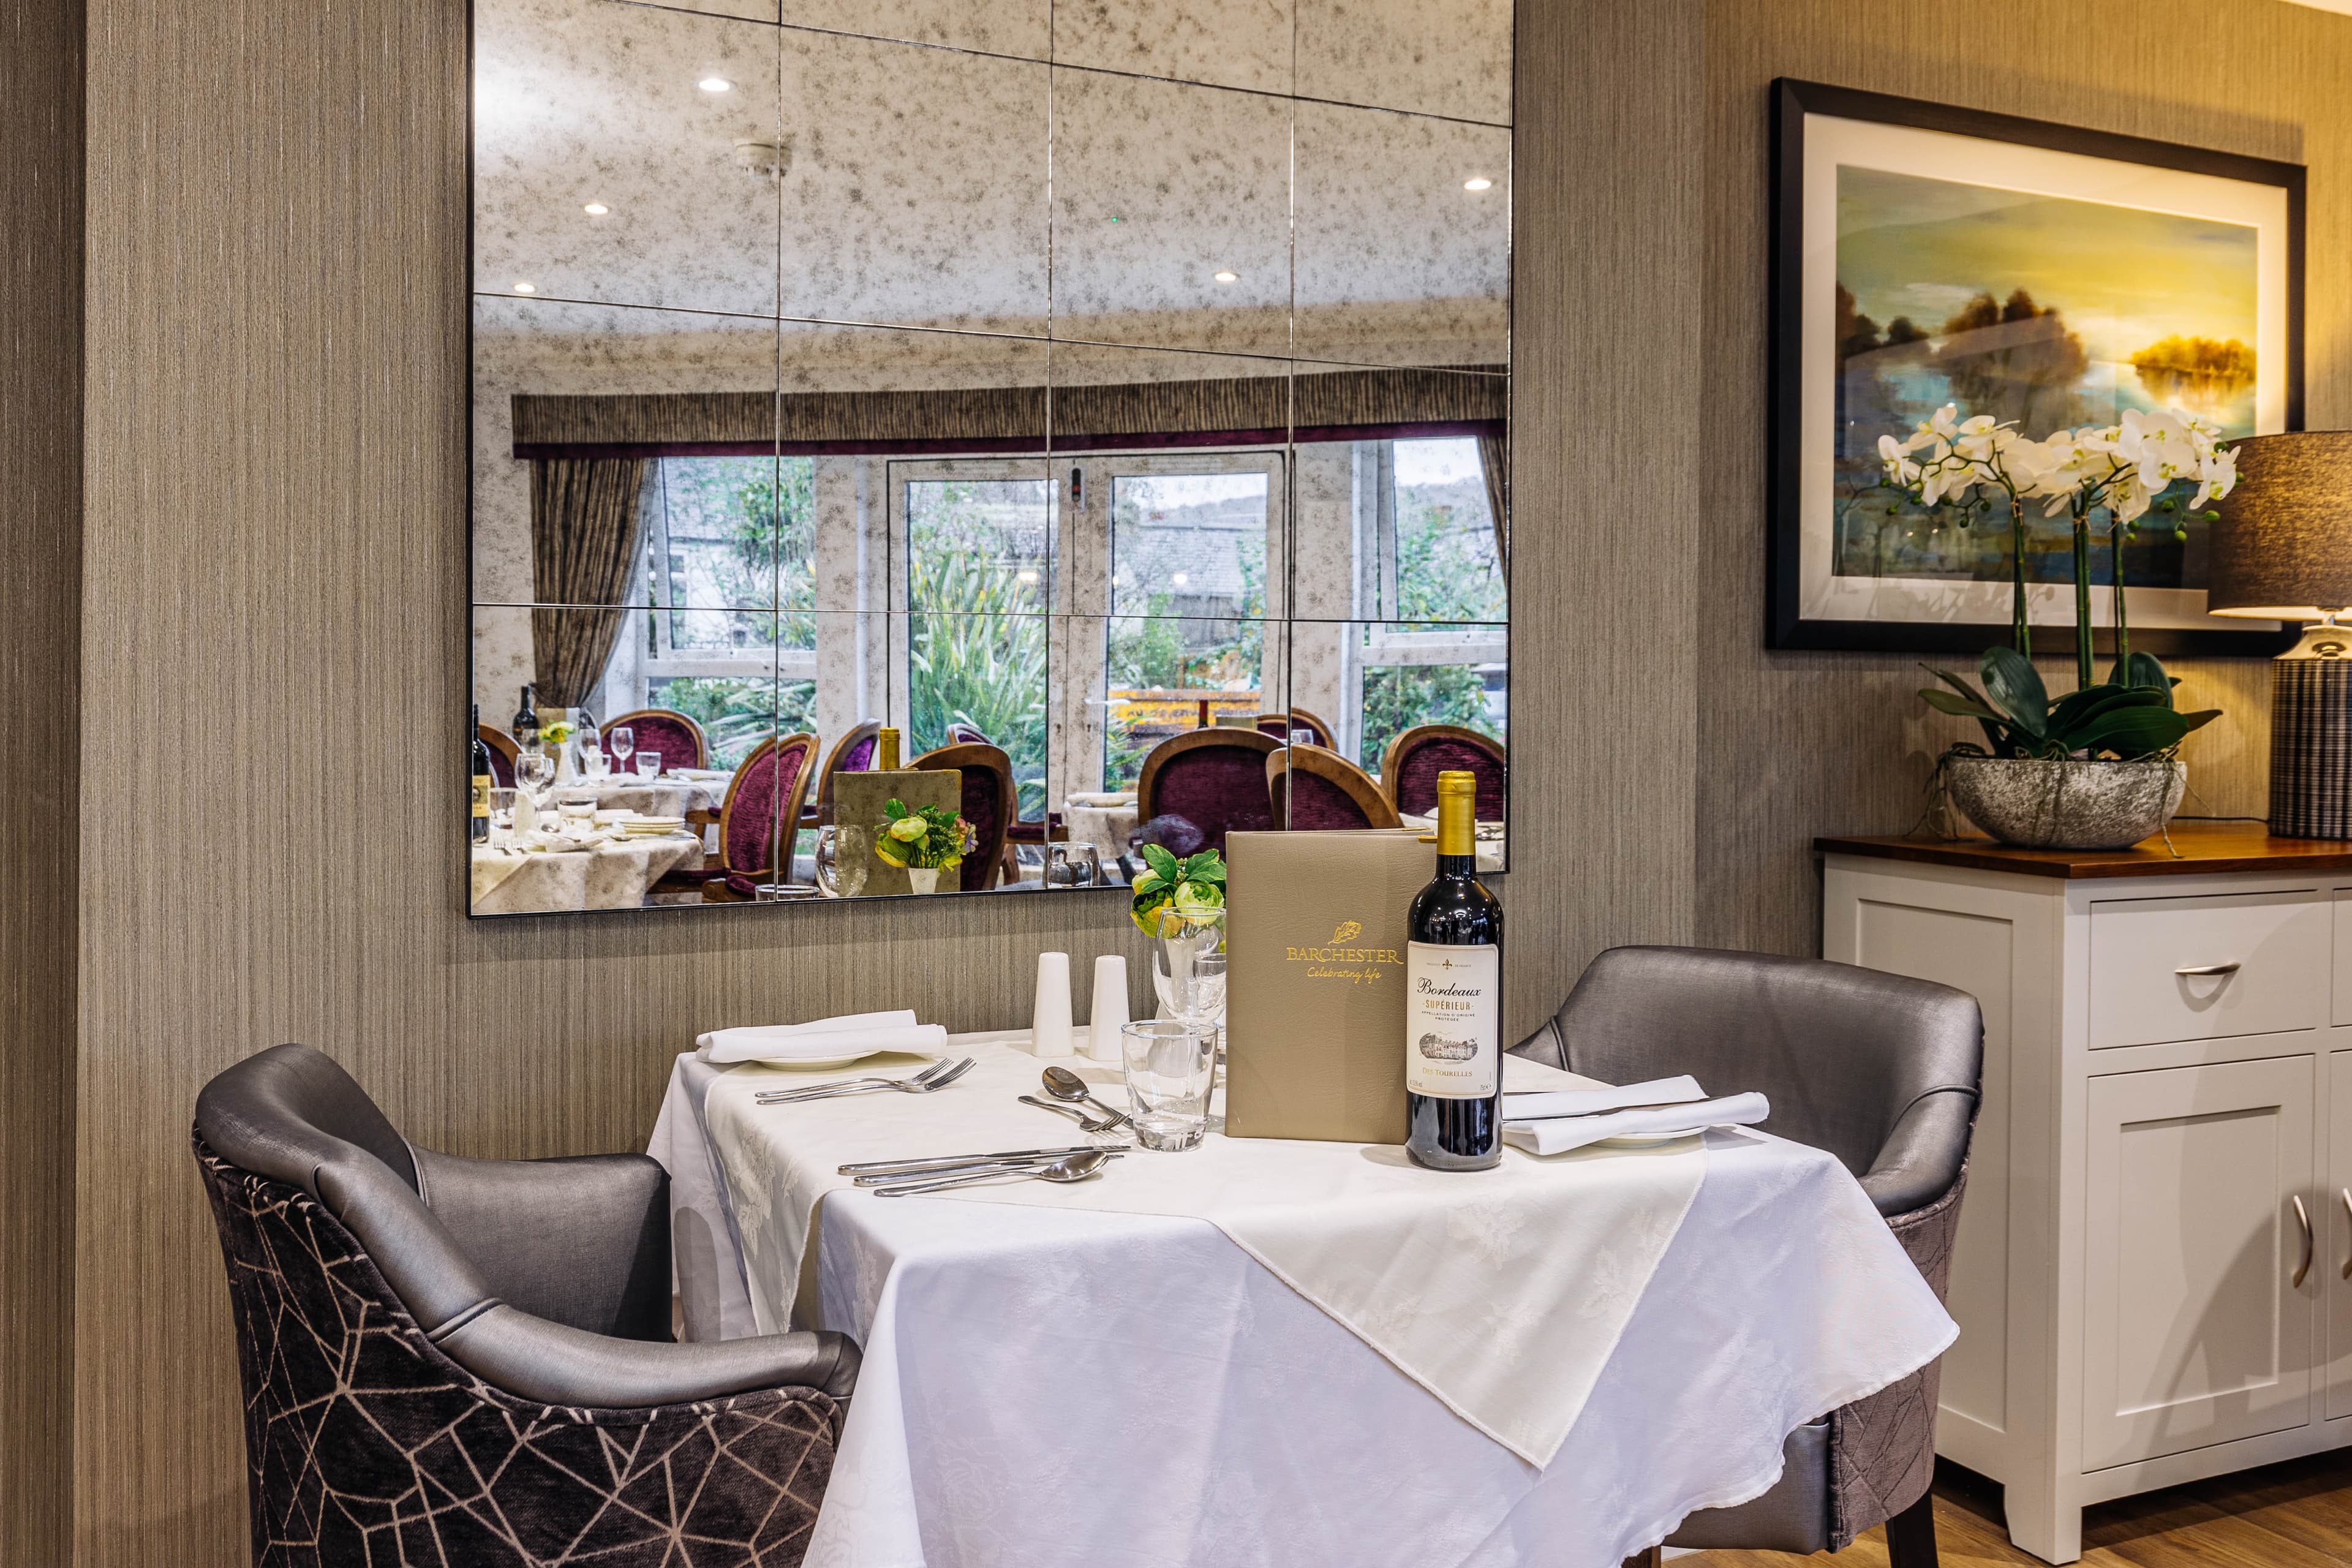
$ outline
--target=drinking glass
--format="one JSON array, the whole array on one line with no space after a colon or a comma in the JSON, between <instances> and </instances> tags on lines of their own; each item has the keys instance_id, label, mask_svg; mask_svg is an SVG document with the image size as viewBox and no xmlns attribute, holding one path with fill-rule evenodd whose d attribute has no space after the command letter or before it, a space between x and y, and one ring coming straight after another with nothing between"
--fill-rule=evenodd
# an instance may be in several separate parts
<instances>
[{"instance_id":1,"label":"drinking glass","mask_svg":"<svg viewBox=\"0 0 2352 1568\"><path fill-rule=\"evenodd\" d=\"M1181 1152L1195 1148L1204 1139L1214 1070L1214 1031L1177 1018L1129 1022L1121 1029L1122 1060L1136 1140L1143 1148L1161 1152Z\"/></svg>"},{"instance_id":2,"label":"drinking glass","mask_svg":"<svg viewBox=\"0 0 2352 1568\"><path fill-rule=\"evenodd\" d=\"M852 898L862 892L867 879L869 843L866 828L853 826L844 826L827 825L818 828L814 849L814 869L819 890L828 898Z\"/></svg>"},{"instance_id":3,"label":"drinking glass","mask_svg":"<svg viewBox=\"0 0 2352 1568\"><path fill-rule=\"evenodd\" d=\"M512 842L515 806L518 794L517 789L494 787L490 792L490 844L495 847L505 847Z\"/></svg>"},{"instance_id":4,"label":"drinking glass","mask_svg":"<svg viewBox=\"0 0 2352 1568\"><path fill-rule=\"evenodd\" d=\"M612 760L601 746L591 744L583 747L581 759L583 773L592 780L603 780L611 773Z\"/></svg>"},{"instance_id":5,"label":"drinking glass","mask_svg":"<svg viewBox=\"0 0 2352 1568\"><path fill-rule=\"evenodd\" d=\"M566 790L558 794L557 805L562 816L563 831L569 837L583 837L593 832L596 797L591 791Z\"/></svg>"},{"instance_id":6,"label":"drinking glass","mask_svg":"<svg viewBox=\"0 0 2352 1568\"><path fill-rule=\"evenodd\" d=\"M607 737L611 754L619 769L626 770L635 747L634 729L629 726L624 725L614 728Z\"/></svg>"},{"instance_id":7,"label":"drinking glass","mask_svg":"<svg viewBox=\"0 0 2352 1568\"><path fill-rule=\"evenodd\" d=\"M662 768L663 755L656 752L636 752L635 757L635 767L637 774L641 779L653 780L659 776Z\"/></svg>"},{"instance_id":8,"label":"drinking glass","mask_svg":"<svg viewBox=\"0 0 2352 1568\"><path fill-rule=\"evenodd\" d=\"M1089 887L1099 885L1102 880L1098 849L1093 843L1070 842L1050 845L1045 878L1047 883L1054 886Z\"/></svg>"},{"instance_id":9,"label":"drinking glass","mask_svg":"<svg viewBox=\"0 0 2352 1568\"><path fill-rule=\"evenodd\" d=\"M1226 984L1225 917L1223 910L1193 914L1180 913L1171 907L1162 909L1152 951L1154 989L1164 1010L1174 1018L1217 1031L1223 1022Z\"/></svg>"},{"instance_id":10,"label":"drinking glass","mask_svg":"<svg viewBox=\"0 0 2352 1568\"><path fill-rule=\"evenodd\" d=\"M554 760L543 752L523 752L516 758L514 767L518 785L531 792L535 801L539 792L546 787L553 779L555 773Z\"/></svg>"}]
</instances>

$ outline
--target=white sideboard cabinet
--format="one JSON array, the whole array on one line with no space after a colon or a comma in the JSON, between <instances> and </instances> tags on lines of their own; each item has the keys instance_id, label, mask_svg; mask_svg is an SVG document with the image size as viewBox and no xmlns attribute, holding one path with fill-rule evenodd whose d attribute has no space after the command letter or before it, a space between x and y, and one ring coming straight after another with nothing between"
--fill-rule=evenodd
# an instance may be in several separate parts
<instances>
[{"instance_id":1,"label":"white sideboard cabinet","mask_svg":"<svg viewBox=\"0 0 2352 1568\"><path fill-rule=\"evenodd\" d=\"M2352 844L2264 838L2258 828L2179 824L2165 842L2108 854L2010 850L1981 840L1824 839L1823 957L1958 986L1979 997L1986 1025L1985 1086L1949 1290L1961 1337L1944 1361L1937 1451L2001 1483L2014 1543L2053 1564L2078 1559L2084 1505L2352 1443Z\"/></svg>"}]
</instances>

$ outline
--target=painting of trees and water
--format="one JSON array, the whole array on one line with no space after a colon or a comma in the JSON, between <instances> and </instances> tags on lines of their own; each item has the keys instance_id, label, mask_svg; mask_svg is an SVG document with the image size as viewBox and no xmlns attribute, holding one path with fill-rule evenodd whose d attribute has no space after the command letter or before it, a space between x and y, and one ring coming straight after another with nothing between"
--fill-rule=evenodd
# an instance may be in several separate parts
<instances>
[{"instance_id":1,"label":"painting of trees and water","mask_svg":"<svg viewBox=\"0 0 2352 1568\"><path fill-rule=\"evenodd\" d=\"M1866 168L1840 166L1837 185L1835 541L1832 568L1838 576L2006 580L2010 573L2008 520L1924 513L1897 492L1880 488L1879 436L1906 433L1944 404L2019 424L2025 437L2117 421L2125 411L2177 407L2216 419L2231 437L2255 432L2258 230L2238 224ZM2123 551L2127 586L2201 588L2206 523L2182 508L2158 506ZM2071 581L2067 520L2030 515L2026 573L2032 581ZM2114 582L2114 563L2101 549L2094 567L2101 584Z\"/></svg>"}]
</instances>

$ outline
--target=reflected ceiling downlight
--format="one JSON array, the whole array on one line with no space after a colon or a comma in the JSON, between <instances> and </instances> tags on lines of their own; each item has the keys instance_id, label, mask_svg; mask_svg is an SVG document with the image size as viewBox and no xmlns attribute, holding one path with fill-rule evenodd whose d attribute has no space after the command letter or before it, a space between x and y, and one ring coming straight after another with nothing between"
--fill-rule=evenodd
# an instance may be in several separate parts
<instances>
[{"instance_id":1,"label":"reflected ceiling downlight","mask_svg":"<svg viewBox=\"0 0 2352 1568\"><path fill-rule=\"evenodd\" d=\"M1492 187L1493 180L1484 176L1474 176L1465 181L1464 189L1469 192L1483 192Z\"/></svg>"},{"instance_id":2,"label":"reflected ceiling downlight","mask_svg":"<svg viewBox=\"0 0 2352 1568\"><path fill-rule=\"evenodd\" d=\"M522 280L518 280L512 286L514 292L520 294L530 294L536 292L536 285L532 282Z\"/></svg>"},{"instance_id":3,"label":"reflected ceiling downlight","mask_svg":"<svg viewBox=\"0 0 2352 1568\"><path fill-rule=\"evenodd\" d=\"M1221 284L1232 284L1238 281L1238 275L1231 270L1219 270L1213 275L1215 281Z\"/></svg>"},{"instance_id":4,"label":"reflected ceiling downlight","mask_svg":"<svg viewBox=\"0 0 2352 1568\"><path fill-rule=\"evenodd\" d=\"M731 90L733 83L728 79L718 76L710 76L700 79L697 84L701 90L714 94L721 94Z\"/></svg>"},{"instance_id":5,"label":"reflected ceiling downlight","mask_svg":"<svg viewBox=\"0 0 2352 1568\"><path fill-rule=\"evenodd\" d=\"M610 210L606 205L599 202L585 203L583 210L587 215L593 216L607 216Z\"/></svg>"}]
</instances>

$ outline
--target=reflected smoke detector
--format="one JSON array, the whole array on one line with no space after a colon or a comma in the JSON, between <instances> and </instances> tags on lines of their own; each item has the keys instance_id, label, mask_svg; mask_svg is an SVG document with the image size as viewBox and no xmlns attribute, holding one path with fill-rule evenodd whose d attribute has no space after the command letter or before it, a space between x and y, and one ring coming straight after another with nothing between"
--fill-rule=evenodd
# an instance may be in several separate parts
<instances>
[{"instance_id":1,"label":"reflected smoke detector","mask_svg":"<svg viewBox=\"0 0 2352 1568\"><path fill-rule=\"evenodd\" d=\"M792 143L788 139L782 142L752 140L740 141L734 143L734 157L739 167L753 178L780 177L790 169L792 155Z\"/></svg>"}]
</instances>

